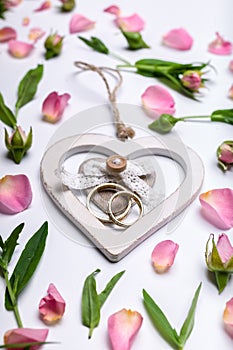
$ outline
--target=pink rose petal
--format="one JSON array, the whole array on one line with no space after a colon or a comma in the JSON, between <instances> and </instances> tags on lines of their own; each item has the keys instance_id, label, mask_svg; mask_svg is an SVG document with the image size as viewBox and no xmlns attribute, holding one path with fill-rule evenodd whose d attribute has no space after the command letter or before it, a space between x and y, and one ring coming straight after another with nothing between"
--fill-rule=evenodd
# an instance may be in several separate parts
<instances>
[{"instance_id":1,"label":"pink rose petal","mask_svg":"<svg viewBox=\"0 0 233 350\"><path fill-rule=\"evenodd\" d=\"M24 17L22 21L22 25L24 26L28 26L30 23L30 18L28 17Z\"/></svg>"},{"instance_id":2,"label":"pink rose petal","mask_svg":"<svg viewBox=\"0 0 233 350\"><path fill-rule=\"evenodd\" d=\"M138 15L137 14L133 14L133 15L126 17L121 16L117 17L114 21L117 26L124 31L129 32L139 32L143 30L145 25L145 23L143 19Z\"/></svg>"},{"instance_id":3,"label":"pink rose petal","mask_svg":"<svg viewBox=\"0 0 233 350\"><path fill-rule=\"evenodd\" d=\"M152 252L151 258L155 271L159 273L163 273L167 271L173 264L179 247L179 245L170 240L166 240L161 242L156 245Z\"/></svg>"},{"instance_id":4,"label":"pink rose petal","mask_svg":"<svg viewBox=\"0 0 233 350\"><path fill-rule=\"evenodd\" d=\"M5 5L8 10L9 8L18 6L22 1L23 0L6 0L5 2L4 0L4 5Z\"/></svg>"},{"instance_id":5,"label":"pink rose petal","mask_svg":"<svg viewBox=\"0 0 233 350\"><path fill-rule=\"evenodd\" d=\"M126 310L125 308L111 315L108 319L108 332L112 348L112 350L130 350L132 343L142 324L143 319L140 313L136 311Z\"/></svg>"},{"instance_id":6,"label":"pink rose petal","mask_svg":"<svg viewBox=\"0 0 233 350\"><path fill-rule=\"evenodd\" d=\"M29 32L28 38L30 39L28 40L34 40L32 41L36 42L45 35L45 31L42 29L38 27L34 27L36 28L31 28Z\"/></svg>"},{"instance_id":7,"label":"pink rose petal","mask_svg":"<svg viewBox=\"0 0 233 350\"><path fill-rule=\"evenodd\" d=\"M47 0L49 1L44 1L39 7L34 10L34 12L40 12L48 9L51 8L51 1Z\"/></svg>"},{"instance_id":8,"label":"pink rose petal","mask_svg":"<svg viewBox=\"0 0 233 350\"><path fill-rule=\"evenodd\" d=\"M71 34L80 32L87 31L91 29L95 26L95 22L80 14L74 14L71 18L69 25L69 31Z\"/></svg>"},{"instance_id":9,"label":"pink rose petal","mask_svg":"<svg viewBox=\"0 0 233 350\"><path fill-rule=\"evenodd\" d=\"M171 30L163 36L163 44L171 48L173 48L179 50L190 50L193 44L193 39L187 31L183 28L179 28L177 29L173 29Z\"/></svg>"},{"instance_id":10,"label":"pink rose petal","mask_svg":"<svg viewBox=\"0 0 233 350\"><path fill-rule=\"evenodd\" d=\"M216 39L212 42L210 43L208 47L208 51L214 54L221 55L230 55L232 52L232 43L228 41L225 41L221 35L217 32L216 35Z\"/></svg>"},{"instance_id":11,"label":"pink rose petal","mask_svg":"<svg viewBox=\"0 0 233 350\"><path fill-rule=\"evenodd\" d=\"M16 58L24 58L26 57L30 54L34 47L34 45L20 41L14 40L10 40L8 43L8 50L11 55Z\"/></svg>"},{"instance_id":12,"label":"pink rose petal","mask_svg":"<svg viewBox=\"0 0 233 350\"><path fill-rule=\"evenodd\" d=\"M16 29L14 29L10 27L2 27L4 28L0 29L0 43L6 42L11 40L15 40L17 38L17 34L15 30Z\"/></svg>"},{"instance_id":13,"label":"pink rose petal","mask_svg":"<svg viewBox=\"0 0 233 350\"><path fill-rule=\"evenodd\" d=\"M42 108L42 113L44 116L44 120L50 122L50 123L54 123L58 122L61 118L71 96L67 93L60 95L59 96L57 92L51 92L46 98L43 103Z\"/></svg>"},{"instance_id":14,"label":"pink rose petal","mask_svg":"<svg viewBox=\"0 0 233 350\"><path fill-rule=\"evenodd\" d=\"M228 97L232 99L233 99L233 86L232 84L228 92Z\"/></svg>"},{"instance_id":15,"label":"pink rose petal","mask_svg":"<svg viewBox=\"0 0 233 350\"><path fill-rule=\"evenodd\" d=\"M202 207L202 211L206 219L215 226L221 229L228 229L233 227L233 191L229 188L223 188L221 189L214 189L200 195L199 198Z\"/></svg>"},{"instance_id":16,"label":"pink rose petal","mask_svg":"<svg viewBox=\"0 0 233 350\"><path fill-rule=\"evenodd\" d=\"M229 69L233 74L233 61L232 59L229 63Z\"/></svg>"},{"instance_id":17,"label":"pink rose petal","mask_svg":"<svg viewBox=\"0 0 233 350\"><path fill-rule=\"evenodd\" d=\"M224 264L230 260L233 255L233 248L231 244L227 235L225 234L220 234L218 240L217 245L217 249L222 262Z\"/></svg>"},{"instance_id":18,"label":"pink rose petal","mask_svg":"<svg viewBox=\"0 0 233 350\"><path fill-rule=\"evenodd\" d=\"M58 291L54 284L50 283L47 293L47 294L48 295L41 299L39 306L39 310L41 317L45 323L54 323L61 319L65 311L65 308L66 304L64 300Z\"/></svg>"},{"instance_id":19,"label":"pink rose petal","mask_svg":"<svg viewBox=\"0 0 233 350\"><path fill-rule=\"evenodd\" d=\"M153 85L148 87L142 95L141 98L143 106L145 109L148 115L149 116L154 119L158 118L161 114L169 114L173 115L175 112L175 103L173 98L169 92L164 87L157 85Z\"/></svg>"},{"instance_id":20,"label":"pink rose petal","mask_svg":"<svg viewBox=\"0 0 233 350\"><path fill-rule=\"evenodd\" d=\"M23 211L28 208L31 203L32 199L32 193L31 186L29 180L26 175L7 175L0 179L0 212L6 214L15 214Z\"/></svg>"},{"instance_id":21,"label":"pink rose petal","mask_svg":"<svg viewBox=\"0 0 233 350\"><path fill-rule=\"evenodd\" d=\"M17 328L7 331L4 335L4 343L5 345L21 343L34 342L45 342L48 334L48 329L42 329L22 328ZM34 346L30 346L30 350L37 350L42 345L36 345ZM22 347L18 348L13 348L16 350L22 350Z\"/></svg>"},{"instance_id":22,"label":"pink rose petal","mask_svg":"<svg viewBox=\"0 0 233 350\"><path fill-rule=\"evenodd\" d=\"M104 9L104 12L112 14L118 17L119 16L121 12L120 8L116 5L112 5Z\"/></svg>"},{"instance_id":23,"label":"pink rose petal","mask_svg":"<svg viewBox=\"0 0 233 350\"><path fill-rule=\"evenodd\" d=\"M223 315L223 320L225 328L228 334L233 338L233 298L231 298L226 304Z\"/></svg>"}]
</instances>

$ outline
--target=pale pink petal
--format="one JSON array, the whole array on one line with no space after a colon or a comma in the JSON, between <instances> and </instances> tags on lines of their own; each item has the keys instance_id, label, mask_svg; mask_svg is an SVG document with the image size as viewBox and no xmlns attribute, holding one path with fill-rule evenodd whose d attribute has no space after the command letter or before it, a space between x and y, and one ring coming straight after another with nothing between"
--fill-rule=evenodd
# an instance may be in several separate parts
<instances>
[{"instance_id":1,"label":"pale pink petal","mask_svg":"<svg viewBox=\"0 0 233 350\"><path fill-rule=\"evenodd\" d=\"M44 116L44 120L49 122L54 123L58 122L61 118L71 96L67 93L60 95L59 96L57 92L51 92L46 98L43 103L42 108L42 113Z\"/></svg>"},{"instance_id":2,"label":"pale pink petal","mask_svg":"<svg viewBox=\"0 0 233 350\"><path fill-rule=\"evenodd\" d=\"M171 30L163 36L163 44L171 48L173 48L179 50L190 50L193 44L193 39L189 33L183 28L179 28L177 29L173 29Z\"/></svg>"},{"instance_id":3,"label":"pale pink petal","mask_svg":"<svg viewBox=\"0 0 233 350\"><path fill-rule=\"evenodd\" d=\"M5 345L21 343L32 342L45 342L48 334L48 329L42 329L22 328L17 328L7 331L4 335L4 343ZM35 346L30 346L30 350L37 350L42 345L33 345ZM16 350L22 350L22 346L21 348L13 348Z\"/></svg>"},{"instance_id":4,"label":"pale pink petal","mask_svg":"<svg viewBox=\"0 0 233 350\"><path fill-rule=\"evenodd\" d=\"M121 11L119 7L116 5L112 5L104 9L104 12L112 14L118 17L119 16L120 16Z\"/></svg>"},{"instance_id":5,"label":"pale pink petal","mask_svg":"<svg viewBox=\"0 0 233 350\"><path fill-rule=\"evenodd\" d=\"M136 311L126 310L125 308L111 315L108 319L108 332L110 340L112 346L112 350L130 350L132 343L142 324L143 319L140 313Z\"/></svg>"},{"instance_id":6,"label":"pale pink petal","mask_svg":"<svg viewBox=\"0 0 233 350\"><path fill-rule=\"evenodd\" d=\"M200 195L199 198L202 208L203 213L207 220L211 223L217 227L221 229L228 229L233 227L233 191L229 188L224 188L220 189L214 189Z\"/></svg>"},{"instance_id":7,"label":"pale pink petal","mask_svg":"<svg viewBox=\"0 0 233 350\"><path fill-rule=\"evenodd\" d=\"M152 252L151 257L152 263L156 272L160 273L164 273L165 272L173 265L179 246L179 245L170 240L164 240L156 245Z\"/></svg>"},{"instance_id":8,"label":"pale pink petal","mask_svg":"<svg viewBox=\"0 0 233 350\"><path fill-rule=\"evenodd\" d=\"M41 299L39 306L39 309L40 315L44 322L50 324L50 323L54 323L61 319L65 311L65 307L66 305L65 301L60 294L54 284L50 283L47 293L47 294L48 295Z\"/></svg>"},{"instance_id":9,"label":"pale pink petal","mask_svg":"<svg viewBox=\"0 0 233 350\"><path fill-rule=\"evenodd\" d=\"M26 57L30 54L34 47L34 45L20 41L14 40L10 40L8 43L8 50L11 55L16 58L22 58Z\"/></svg>"},{"instance_id":10,"label":"pale pink petal","mask_svg":"<svg viewBox=\"0 0 233 350\"><path fill-rule=\"evenodd\" d=\"M31 203L32 199L32 193L31 186L29 180L26 175L20 174L18 175L7 175L0 179L0 212L6 214L15 214L19 212L23 211L28 208Z\"/></svg>"},{"instance_id":11,"label":"pale pink petal","mask_svg":"<svg viewBox=\"0 0 233 350\"><path fill-rule=\"evenodd\" d=\"M227 262L233 255L233 248L231 244L227 235L225 234L221 234L218 239L217 245L217 249L222 262L223 262L223 264Z\"/></svg>"},{"instance_id":12,"label":"pale pink petal","mask_svg":"<svg viewBox=\"0 0 233 350\"><path fill-rule=\"evenodd\" d=\"M228 97L232 99L233 99L233 85L232 85L229 90L228 93Z\"/></svg>"},{"instance_id":13,"label":"pale pink petal","mask_svg":"<svg viewBox=\"0 0 233 350\"><path fill-rule=\"evenodd\" d=\"M229 63L229 69L232 73L233 71L233 61L232 59Z\"/></svg>"},{"instance_id":14,"label":"pale pink petal","mask_svg":"<svg viewBox=\"0 0 233 350\"><path fill-rule=\"evenodd\" d=\"M216 35L216 39L210 43L208 47L208 51L214 54L221 55L230 55L232 52L232 43L228 41L225 41L221 35L217 32Z\"/></svg>"},{"instance_id":15,"label":"pale pink petal","mask_svg":"<svg viewBox=\"0 0 233 350\"><path fill-rule=\"evenodd\" d=\"M10 27L2 27L4 28L0 29L0 43L6 42L11 40L15 40L17 36L17 34L15 30L16 29L14 29Z\"/></svg>"},{"instance_id":16,"label":"pale pink petal","mask_svg":"<svg viewBox=\"0 0 233 350\"><path fill-rule=\"evenodd\" d=\"M142 104L145 109L147 113L151 118L156 119L162 114L169 114L173 115L175 112L175 103L173 98L169 92L168 91L168 90L161 86L157 85L151 85L153 86L149 86L141 96Z\"/></svg>"},{"instance_id":17,"label":"pale pink petal","mask_svg":"<svg viewBox=\"0 0 233 350\"><path fill-rule=\"evenodd\" d=\"M71 34L80 32L87 31L91 29L95 26L95 22L80 14L74 14L71 18L69 25L69 31Z\"/></svg>"},{"instance_id":18,"label":"pale pink petal","mask_svg":"<svg viewBox=\"0 0 233 350\"><path fill-rule=\"evenodd\" d=\"M22 21L22 25L24 26L28 26L30 23L30 18L28 17L24 17Z\"/></svg>"},{"instance_id":19,"label":"pale pink petal","mask_svg":"<svg viewBox=\"0 0 233 350\"><path fill-rule=\"evenodd\" d=\"M228 334L233 338L233 298L231 298L226 304L223 315L223 320L225 328Z\"/></svg>"},{"instance_id":20,"label":"pale pink petal","mask_svg":"<svg viewBox=\"0 0 233 350\"><path fill-rule=\"evenodd\" d=\"M31 40L33 40L35 42L41 38L45 35L45 31L41 28L37 27L33 28L31 28L29 32L28 38Z\"/></svg>"},{"instance_id":21,"label":"pale pink petal","mask_svg":"<svg viewBox=\"0 0 233 350\"><path fill-rule=\"evenodd\" d=\"M121 16L117 17L114 21L117 26L124 31L129 32L139 32L143 30L145 25L145 23L143 19L138 15L137 14L133 14L133 15L126 17Z\"/></svg>"},{"instance_id":22,"label":"pale pink petal","mask_svg":"<svg viewBox=\"0 0 233 350\"><path fill-rule=\"evenodd\" d=\"M48 1L44 1L39 7L34 10L34 12L38 12L46 10L50 8L51 8L51 1L47 0Z\"/></svg>"}]
</instances>

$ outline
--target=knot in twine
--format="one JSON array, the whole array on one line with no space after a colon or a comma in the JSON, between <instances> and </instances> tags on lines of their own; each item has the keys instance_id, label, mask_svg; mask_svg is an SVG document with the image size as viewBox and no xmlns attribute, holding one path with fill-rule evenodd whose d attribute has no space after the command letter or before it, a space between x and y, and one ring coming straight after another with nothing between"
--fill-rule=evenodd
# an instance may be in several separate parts
<instances>
[{"instance_id":1,"label":"knot in twine","mask_svg":"<svg viewBox=\"0 0 233 350\"><path fill-rule=\"evenodd\" d=\"M107 90L109 101L112 107L113 116L115 121L116 130L116 134L118 138L122 141L124 141L129 138L133 138L135 136L135 132L131 127L127 127L121 119L120 116L119 110L117 106L116 99L116 95L117 91L120 87L123 81L122 75L119 71L119 70L108 67L97 67L97 66L80 61L76 61L78 62L74 62L75 66L83 70L89 70L97 73L102 79L105 84ZM111 90L109 84L105 75L104 76L104 72L110 73L114 73L117 75L118 81L118 82L111 92Z\"/></svg>"}]
</instances>

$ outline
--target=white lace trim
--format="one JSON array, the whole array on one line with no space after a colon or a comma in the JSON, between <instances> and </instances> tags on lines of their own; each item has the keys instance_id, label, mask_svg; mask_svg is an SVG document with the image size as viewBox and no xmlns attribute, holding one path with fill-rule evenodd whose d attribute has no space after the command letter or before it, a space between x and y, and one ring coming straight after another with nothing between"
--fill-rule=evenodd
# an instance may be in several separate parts
<instances>
[{"instance_id":1,"label":"white lace trim","mask_svg":"<svg viewBox=\"0 0 233 350\"><path fill-rule=\"evenodd\" d=\"M90 159L83 164L83 173L78 173L74 174L69 172L65 169L63 164L60 170L56 172L59 177L64 185L71 189L81 190L90 188L99 185L103 183L110 182L122 183L130 190L138 195L141 199L144 204L147 208L147 210L151 210L161 199L161 194L155 193L151 187L140 177L151 175L154 169L144 166L133 161L127 161L127 168L123 172L114 174L108 172L105 165L105 161L101 162L94 159Z\"/></svg>"}]
</instances>

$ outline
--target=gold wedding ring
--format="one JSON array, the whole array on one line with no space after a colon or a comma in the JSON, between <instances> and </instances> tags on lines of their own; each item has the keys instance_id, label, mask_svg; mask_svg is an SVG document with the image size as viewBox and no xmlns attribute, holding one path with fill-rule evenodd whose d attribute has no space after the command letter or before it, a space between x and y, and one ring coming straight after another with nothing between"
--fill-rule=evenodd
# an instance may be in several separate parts
<instances>
[{"instance_id":1,"label":"gold wedding ring","mask_svg":"<svg viewBox=\"0 0 233 350\"><path fill-rule=\"evenodd\" d=\"M109 216L116 225L124 227L129 227L141 218L143 214L143 205L141 199L134 193L126 190L122 190L117 192L110 198L108 205ZM138 205L139 209L139 211L138 218L132 222L128 223L121 221L120 221L119 217L115 216L112 210L112 206L114 199L118 197L119 196L125 196L129 197L129 202L131 203L132 200Z\"/></svg>"},{"instance_id":2,"label":"gold wedding ring","mask_svg":"<svg viewBox=\"0 0 233 350\"><path fill-rule=\"evenodd\" d=\"M110 213L106 212L106 217L101 216L96 213L91 206L91 200L96 192L107 191L105 190L121 191L121 192L126 190L125 187L115 183L103 183L93 188L89 193L87 197L86 204L87 207L90 212L98 219L102 222L105 223L112 223L113 221L110 217ZM118 215L115 216L112 210L112 204L110 209L116 220L120 220L124 218L128 213L131 207L131 200L129 200L127 205L124 211ZM114 193L117 194L118 192Z\"/></svg>"}]
</instances>

